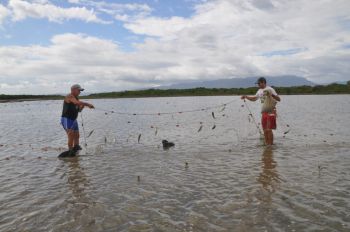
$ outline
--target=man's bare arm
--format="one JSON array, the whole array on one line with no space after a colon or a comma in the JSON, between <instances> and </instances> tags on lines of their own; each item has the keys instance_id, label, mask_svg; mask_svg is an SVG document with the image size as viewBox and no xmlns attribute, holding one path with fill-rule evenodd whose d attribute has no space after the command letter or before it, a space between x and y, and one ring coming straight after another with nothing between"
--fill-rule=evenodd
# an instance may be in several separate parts
<instances>
[{"instance_id":1,"label":"man's bare arm","mask_svg":"<svg viewBox=\"0 0 350 232\"><path fill-rule=\"evenodd\" d=\"M272 98L276 99L275 100L280 102L281 100L281 98L277 95L272 94L272 96L271 94Z\"/></svg>"},{"instance_id":2,"label":"man's bare arm","mask_svg":"<svg viewBox=\"0 0 350 232\"><path fill-rule=\"evenodd\" d=\"M94 106L92 104L78 100L74 97L72 95L68 95L66 98L67 102L70 102L74 104L80 106L78 107L82 108L86 106L90 108L94 108Z\"/></svg>"},{"instance_id":3,"label":"man's bare arm","mask_svg":"<svg viewBox=\"0 0 350 232\"><path fill-rule=\"evenodd\" d=\"M251 101L255 101L259 98L255 96L248 96L244 95L240 97L242 98L240 99L244 99L242 100L247 99Z\"/></svg>"}]
</instances>

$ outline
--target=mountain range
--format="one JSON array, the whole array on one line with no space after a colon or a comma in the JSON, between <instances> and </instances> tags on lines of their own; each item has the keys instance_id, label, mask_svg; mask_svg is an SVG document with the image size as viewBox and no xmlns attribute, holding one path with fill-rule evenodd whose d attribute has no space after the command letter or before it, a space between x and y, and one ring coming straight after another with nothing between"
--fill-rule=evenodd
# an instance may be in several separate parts
<instances>
[{"instance_id":1,"label":"mountain range","mask_svg":"<svg viewBox=\"0 0 350 232\"><path fill-rule=\"evenodd\" d=\"M206 88L244 88L251 87L255 86L255 83L259 77L247 77L245 78L240 78L222 79L203 81L197 81L182 83L175 84L166 86L161 86L157 89L187 89L203 87ZM306 79L307 78L291 75L286 75L282 76L266 76L268 86L282 87L301 86L305 85L312 86L316 85L316 84Z\"/></svg>"}]
</instances>

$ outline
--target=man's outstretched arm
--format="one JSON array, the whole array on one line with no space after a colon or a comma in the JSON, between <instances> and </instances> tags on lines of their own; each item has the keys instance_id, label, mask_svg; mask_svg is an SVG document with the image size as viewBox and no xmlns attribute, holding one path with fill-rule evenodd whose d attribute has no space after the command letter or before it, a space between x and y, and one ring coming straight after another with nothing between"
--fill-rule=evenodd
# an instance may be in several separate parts
<instances>
[{"instance_id":1,"label":"man's outstretched arm","mask_svg":"<svg viewBox=\"0 0 350 232\"><path fill-rule=\"evenodd\" d=\"M71 96L67 96L67 100L72 103L79 106L80 108L81 106L81 108L86 106L90 108L91 109L95 108L94 107L92 104L78 100L72 96L70 95Z\"/></svg>"},{"instance_id":2,"label":"man's outstretched arm","mask_svg":"<svg viewBox=\"0 0 350 232\"><path fill-rule=\"evenodd\" d=\"M255 101L259 98L255 96L248 96L244 95L242 96L241 97L242 100L247 99L251 101Z\"/></svg>"}]
</instances>

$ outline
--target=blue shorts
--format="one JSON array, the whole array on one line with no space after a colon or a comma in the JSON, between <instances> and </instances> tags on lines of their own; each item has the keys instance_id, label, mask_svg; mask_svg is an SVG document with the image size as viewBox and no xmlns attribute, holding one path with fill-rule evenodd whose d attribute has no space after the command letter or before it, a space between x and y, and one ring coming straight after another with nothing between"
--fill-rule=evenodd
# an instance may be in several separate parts
<instances>
[{"instance_id":1,"label":"blue shorts","mask_svg":"<svg viewBox=\"0 0 350 232\"><path fill-rule=\"evenodd\" d=\"M65 117L61 117L61 124L66 131L68 130L79 131L78 123L77 120L73 120Z\"/></svg>"}]
</instances>

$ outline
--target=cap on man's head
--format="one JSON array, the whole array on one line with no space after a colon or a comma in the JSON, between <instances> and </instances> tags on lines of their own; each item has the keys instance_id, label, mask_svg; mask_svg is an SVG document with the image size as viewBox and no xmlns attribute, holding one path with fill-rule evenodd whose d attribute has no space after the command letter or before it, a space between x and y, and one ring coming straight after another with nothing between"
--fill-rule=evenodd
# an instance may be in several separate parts
<instances>
[{"instance_id":1,"label":"cap on man's head","mask_svg":"<svg viewBox=\"0 0 350 232\"><path fill-rule=\"evenodd\" d=\"M265 83L266 85L266 79L264 77L260 77L260 79L259 77L256 83L257 84L261 83Z\"/></svg>"},{"instance_id":2,"label":"cap on man's head","mask_svg":"<svg viewBox=\"0 0 350 232\"><path fill-rule=\"evenodd\" d=\"M77 89L81 91L85 91L84 90L79 84L75 84L71 86L71 89Z\"/></svg>"}]
</instances>

